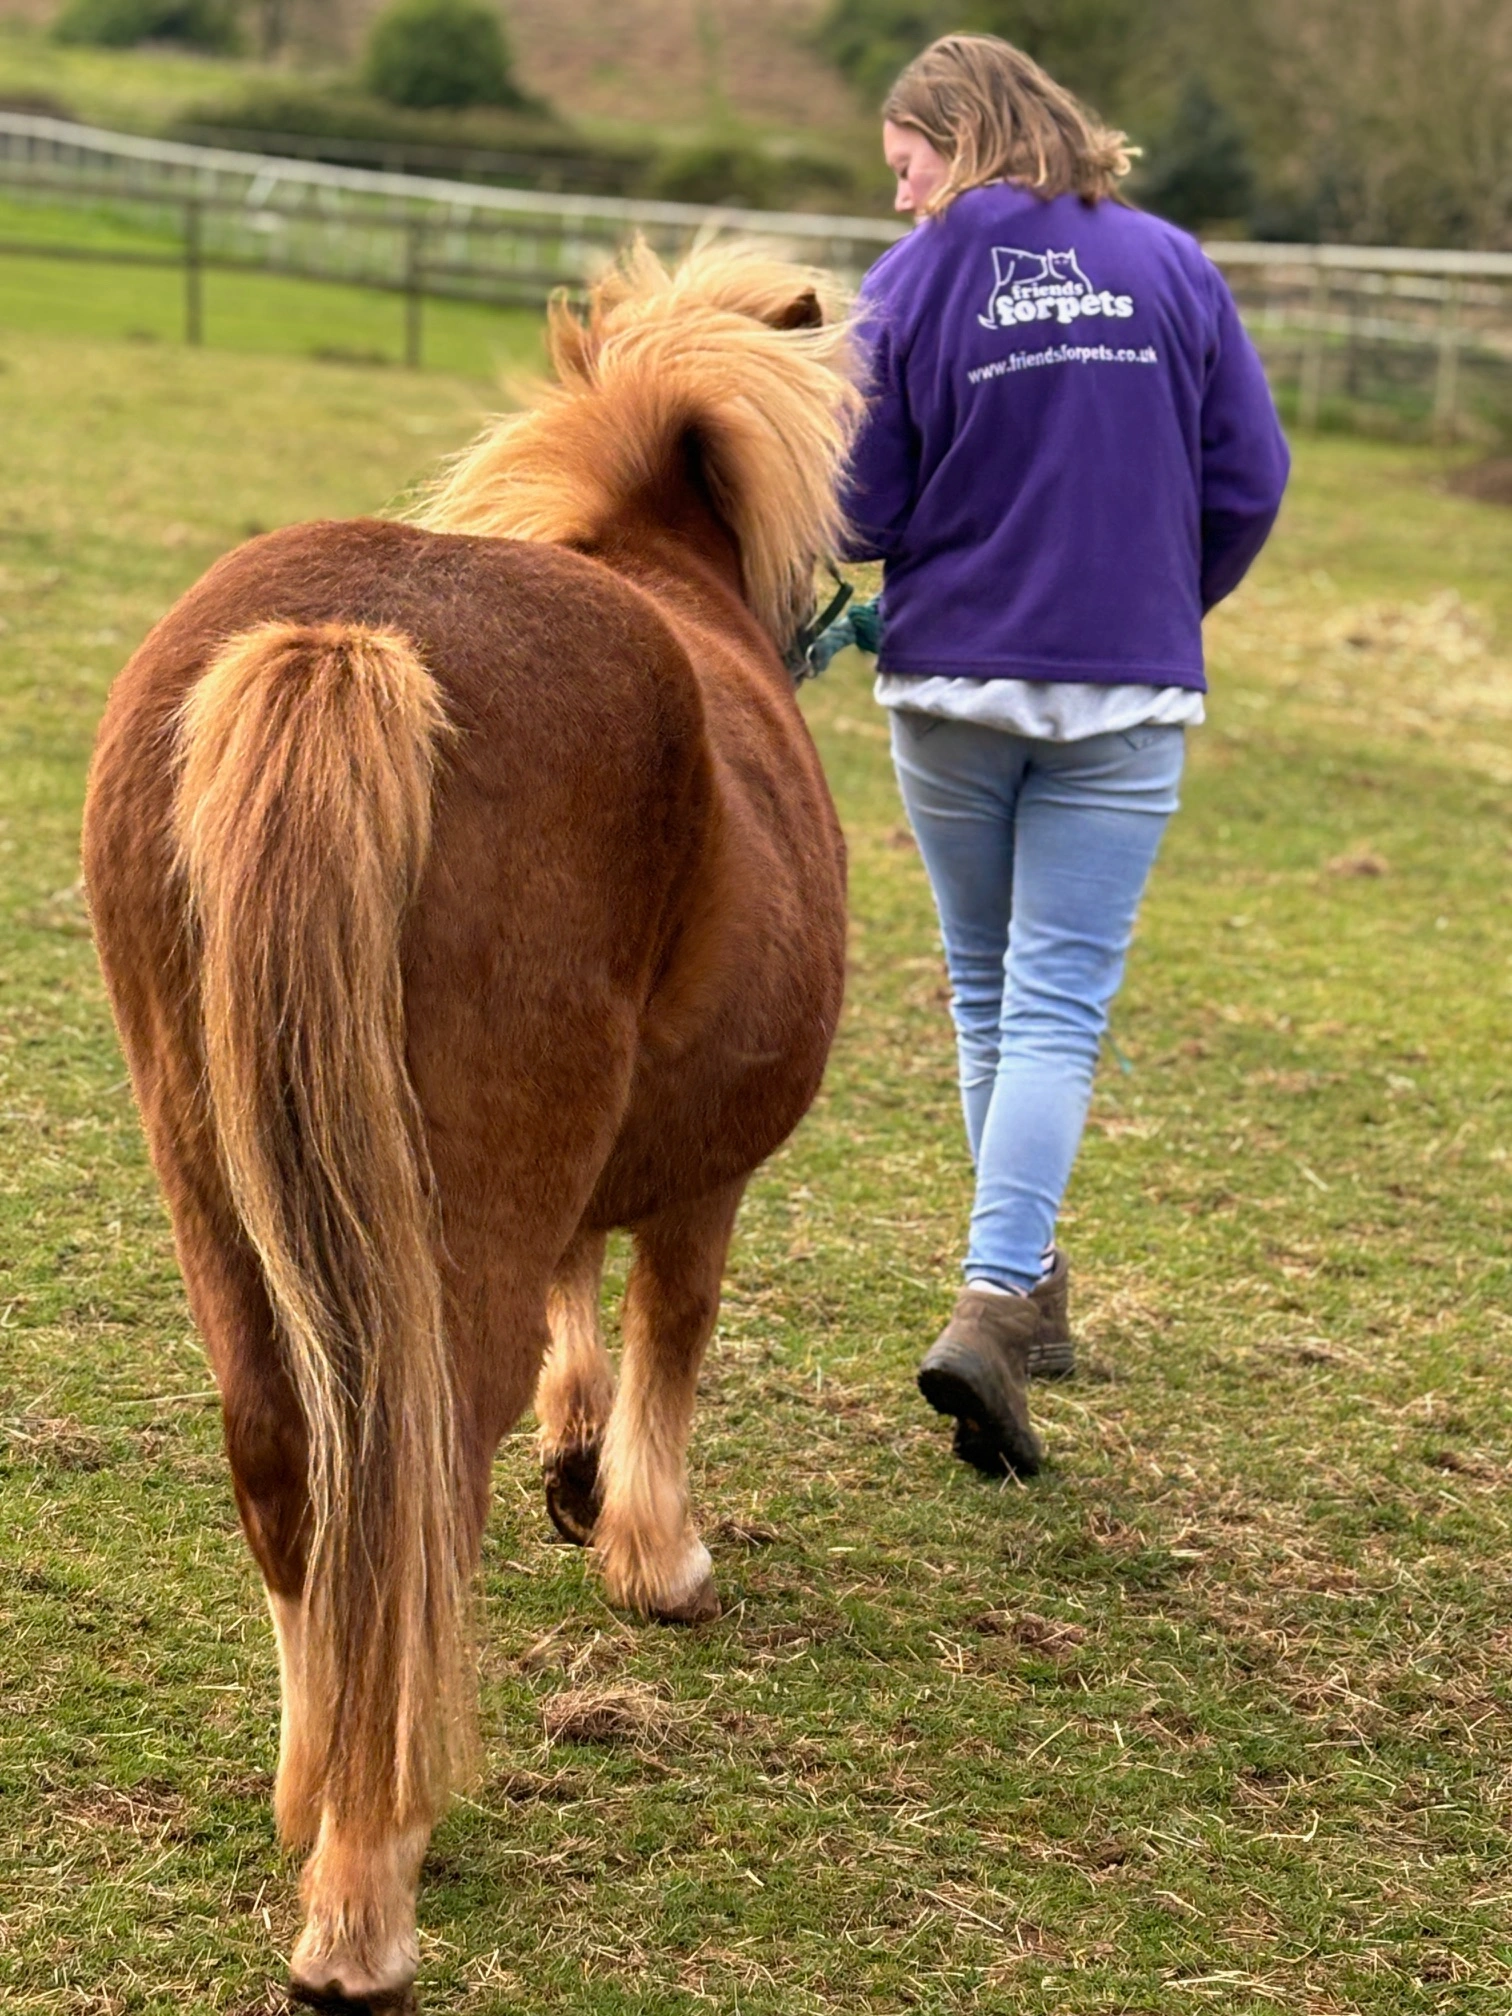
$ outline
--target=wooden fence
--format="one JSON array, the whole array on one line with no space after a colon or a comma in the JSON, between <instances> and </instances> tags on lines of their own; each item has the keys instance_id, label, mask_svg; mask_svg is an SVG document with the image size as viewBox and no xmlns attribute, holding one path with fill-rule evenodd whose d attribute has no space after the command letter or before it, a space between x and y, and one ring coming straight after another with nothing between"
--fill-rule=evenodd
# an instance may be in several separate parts
<instances>
[{"instance_id":1,"label":"wooden fence","mask_svg":"<svg viewBox=\"0 0 1512 2016\"><path fill-rule=\"evenodd\" d=\"M422 362L424 301L436 296L497 304L541 303L557 285L578 289L633 231L674 254L711 233L749 232L852 283L906 228L888 220L767 212L453 182L117 135L36 116L0 113L0 190L27 201L105 205L163 240L162 250L93 248L11 238L0 252L181 269L186 341L204 340L204 274L219 269L248 269L340 282L404 297L406 361ZM1512 421L1512 254L1383 248L1212 242L1205 247L1226 275L1295 421L1304 428L1379 412L1447 437Z\"/></svg>"},{"instance_id":2,"label":"wooden fence","mask_svg":"<svg viewBox=\"0 0 1512 2016\"><path fill-rule=\"evenodd\" d=\"M1512 254L1427 249L1209 242L1205 248L1224 272L1276 383L1290 391L1298 425L1311 430L1334 412L1346 417L1351 408L1390 407L1420 422L1438 438L1451 438L1477 422L1512 426Z\"/></svg>"}]
</instances>

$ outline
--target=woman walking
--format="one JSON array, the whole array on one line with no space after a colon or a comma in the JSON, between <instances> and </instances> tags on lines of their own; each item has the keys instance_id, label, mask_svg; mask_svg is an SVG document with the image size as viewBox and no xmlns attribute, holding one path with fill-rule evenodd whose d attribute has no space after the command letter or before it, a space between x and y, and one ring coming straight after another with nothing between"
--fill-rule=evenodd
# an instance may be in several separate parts
<instances>
[{"instance_id":1,"label":"woman walking","mask_svg":"<svg viewBox=\"0 0 1512 2016\"><path fill-rule=\"evenodd\" d=\"M853 554L886 562L877 697L889 710L896 772L937 905L950 977L967 1135L977 1174L962 1295L918 1373L926 1400L956 1421L955 1453L987 1472L1034 1473L1042 1456L1027 1413L1027 1377L1072 1370L1066 1259L1054 1247L1055 1222L1081 1137L1099 1047L1148 875L1178 795L1186 728L1203 720L1202 615L1238 584L1269 533L1284 489L1289 459L1261 367L1219 273L1189 236L1116 200L1129 160L1125 142L1011 45L989 36L949 36L931 46L900 75L884 106L884 151L916 228L873 267L861 291L873 352L872 407L854 459L849 499Z\"/></svg>"}]
</instances>

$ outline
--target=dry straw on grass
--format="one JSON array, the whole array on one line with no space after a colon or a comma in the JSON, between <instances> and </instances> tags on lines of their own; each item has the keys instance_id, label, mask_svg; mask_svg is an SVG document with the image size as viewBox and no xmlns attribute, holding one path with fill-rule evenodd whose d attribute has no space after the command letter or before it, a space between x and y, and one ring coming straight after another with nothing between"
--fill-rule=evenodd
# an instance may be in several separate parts
<instances>
[{"instance_id":1,"label":"dry straw on grass","mask_svg":"<svg viewBox=\"0 0 1512 2016\"><path fill-rule=\"evenodd\" d=\"M0 1435L13 1458L47 1469L86 1472L101 1469L108 1459L108 1448L103 1436L70 1416L51 1418L29 1411L0 1423Z\"/></svg>"},{"instance_id":2,"label":"dry straw on grass","mask_svg":"<svg viewBox=\"0 0 1512 2016\"><path fill-rule=\"evenodd\" d=\"M672 1706L653 1688L637 1681L614 1685L583 1685L552 1696L541 1705L542 1721L548 1744L569 1742L627 1746L641 1750L661 1747L672 1735L678 1718Z\"/></svg>"}]
</instances>

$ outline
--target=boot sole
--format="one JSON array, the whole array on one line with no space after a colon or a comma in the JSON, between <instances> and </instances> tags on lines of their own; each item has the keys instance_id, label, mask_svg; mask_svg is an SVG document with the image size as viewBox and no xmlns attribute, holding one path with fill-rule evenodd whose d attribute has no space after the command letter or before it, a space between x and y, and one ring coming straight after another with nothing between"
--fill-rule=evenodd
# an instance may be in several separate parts
<instances>
[{"instance_id":1,"label":"boot sole","mask_svg":"<svg viewBox=\"0 0 1512 2016\"><path fill-rule=\"evenodd\" d=\"M1041 1343L1030 1347L1026 1369L1031 1378L1060 1379L1071 1377L1075 1372L1075 1345L1071 1340L1052 1343Z\"/></svg>"},{"instance_id":2,"label":"boot sole","mask_svg":"<svg viewBox=\"0 0 1512 2016\"><path fill-rule=\"evenodd\" d=\"M1041 1466L1042 1454L1032 1434L1027 1436L1012 1422L996 1418L969 1380L951 1369L927 1366L919 1371L917 1382L922 1395L935 1411L956 1420L955 1454L986 1475L1001 1477L1005 1469L1025 1478L1037 1474Z\"/></svg>"}]
</instances>

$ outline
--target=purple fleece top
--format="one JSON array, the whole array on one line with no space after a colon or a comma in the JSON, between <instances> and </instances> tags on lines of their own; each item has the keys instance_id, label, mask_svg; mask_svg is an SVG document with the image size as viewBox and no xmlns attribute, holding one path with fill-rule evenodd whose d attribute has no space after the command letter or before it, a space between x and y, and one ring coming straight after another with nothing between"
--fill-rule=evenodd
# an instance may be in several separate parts
<instances>
[{"instance_id":1,"label":"purple fleece top","mask_svg":"<svg viewBox=\"0 0 1512 2016\"><path fill-rule=\"evenodd\" d=\"M1221 276L1193 239L1159 219L1108 200L1090 208L1072 195L1045 201L1006 183L970 191L881 256L862 283L863 327L873 354L872 404L856 448L847 491L851 557L886 561L880 671L908 674L1204 688L1201 615L1236 586L1263 544L1278 511L1290 461L1261 365Z\"/></svg>"}]
</instances>

